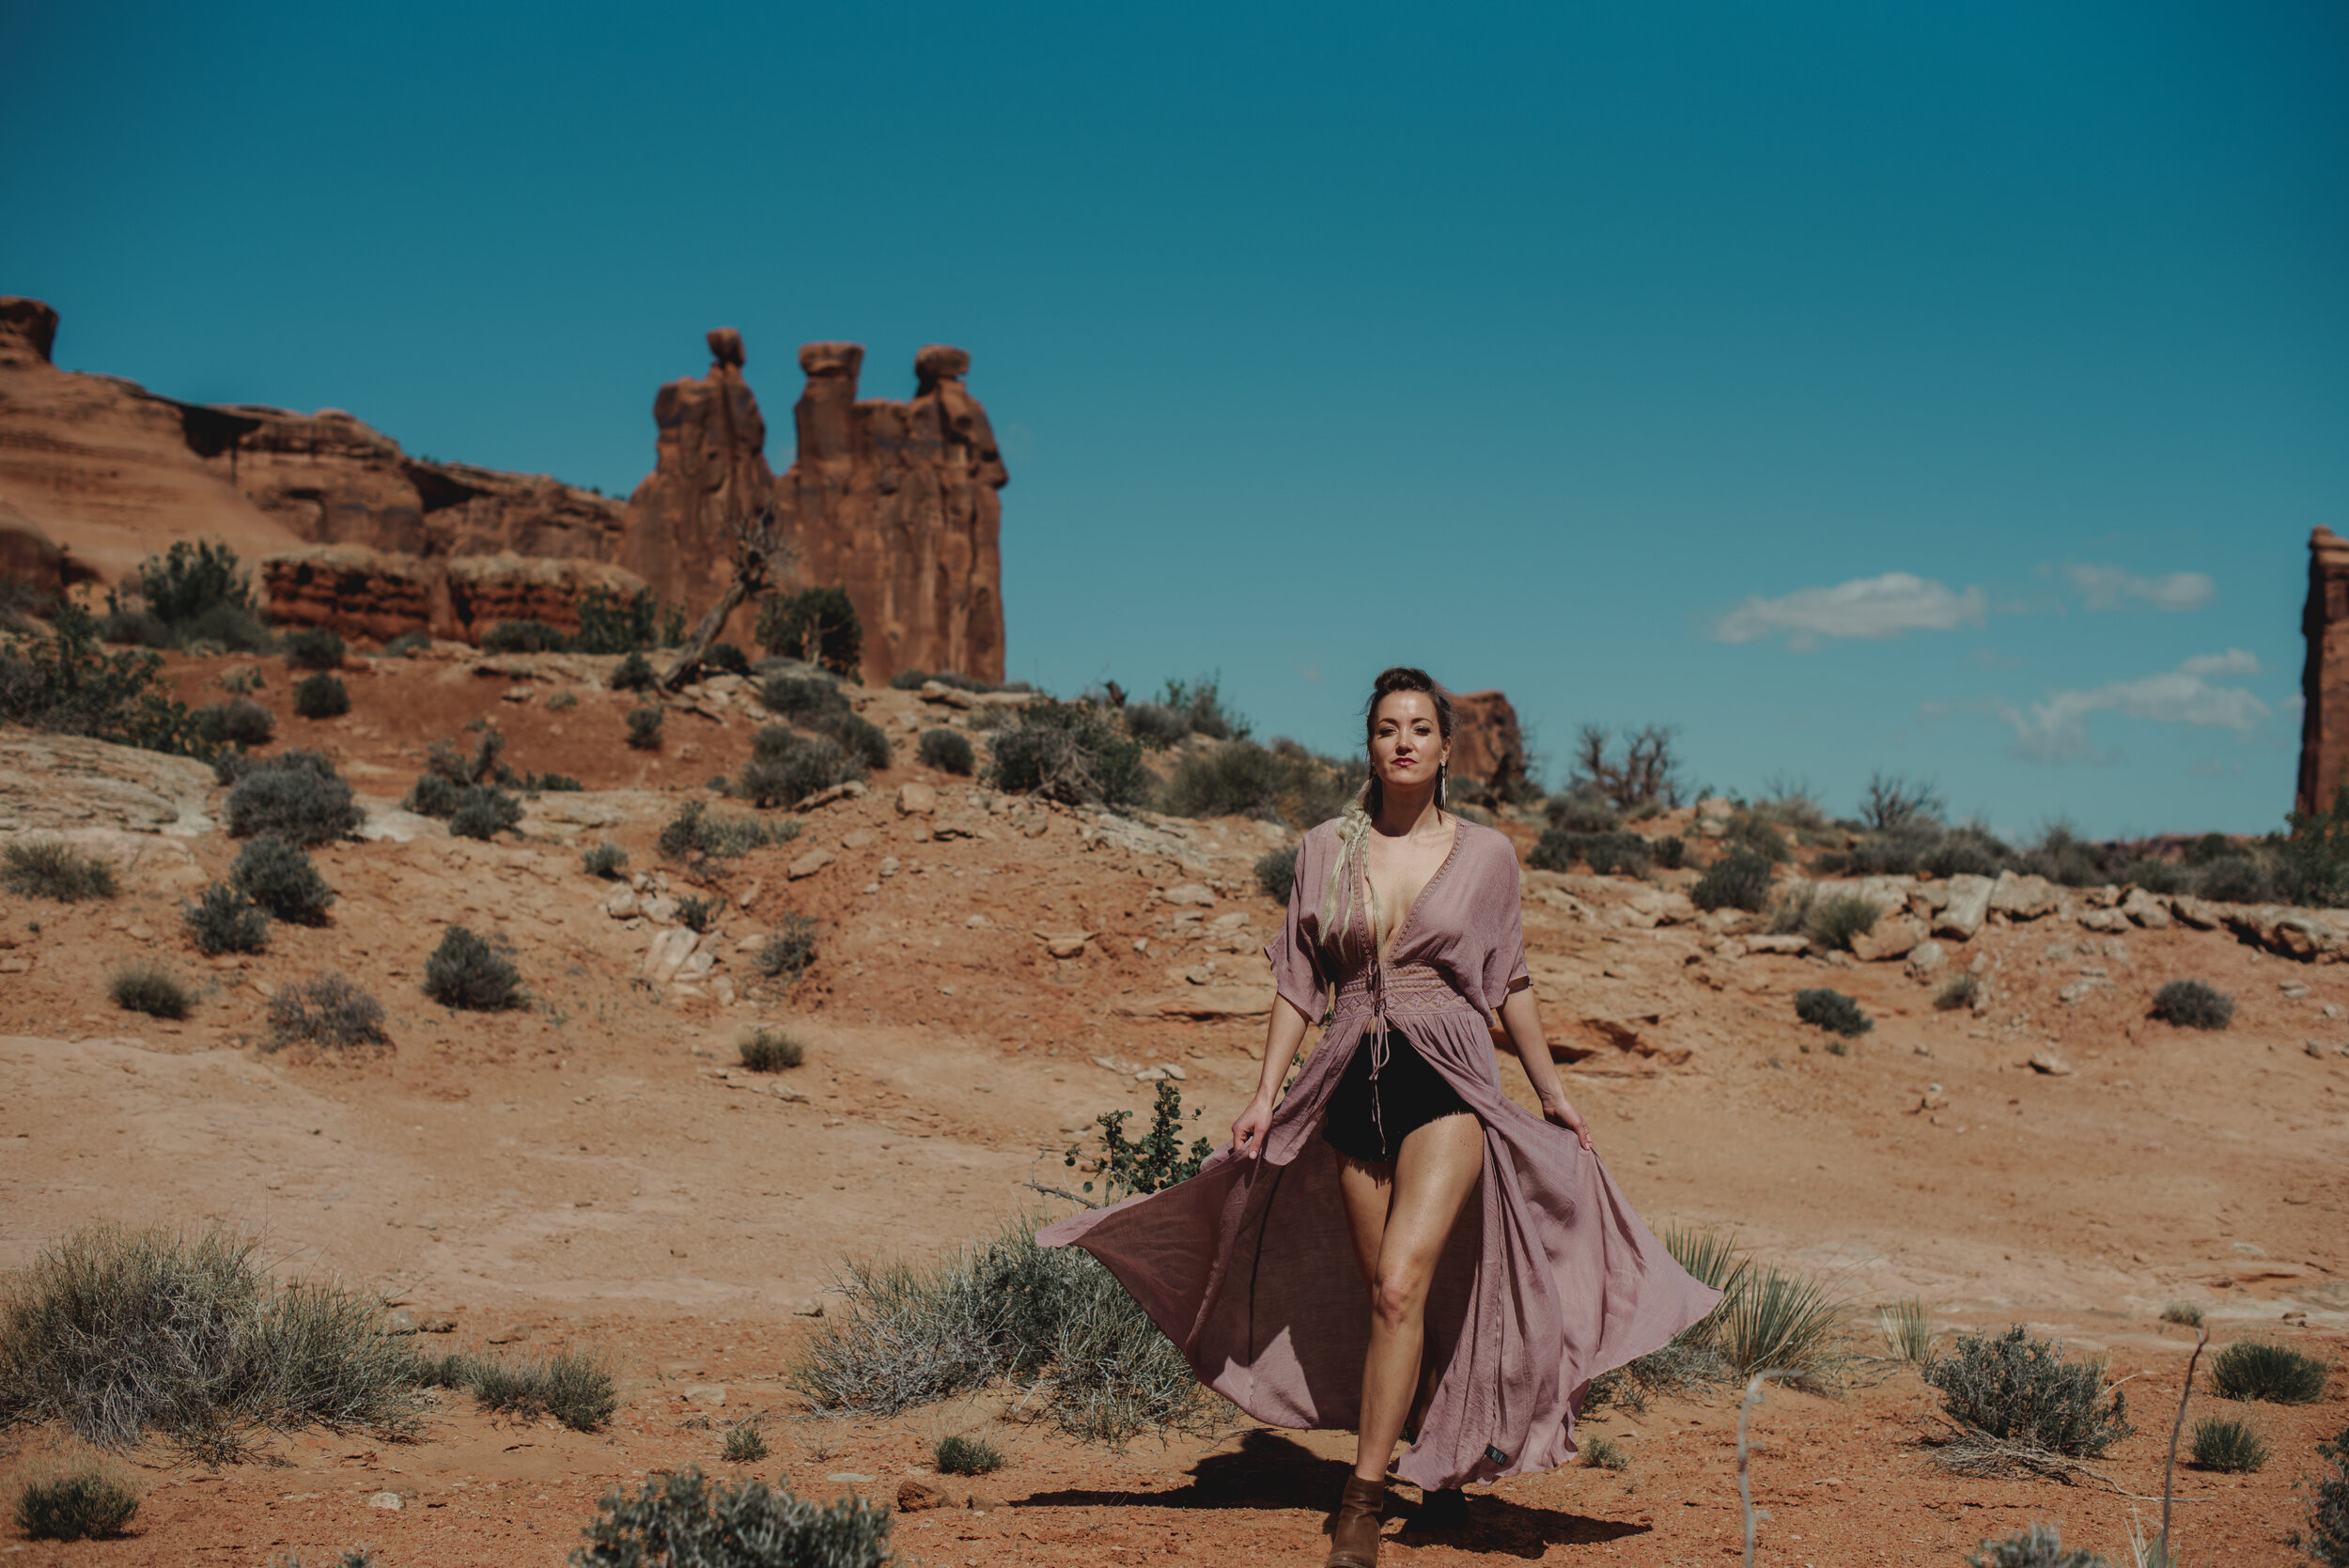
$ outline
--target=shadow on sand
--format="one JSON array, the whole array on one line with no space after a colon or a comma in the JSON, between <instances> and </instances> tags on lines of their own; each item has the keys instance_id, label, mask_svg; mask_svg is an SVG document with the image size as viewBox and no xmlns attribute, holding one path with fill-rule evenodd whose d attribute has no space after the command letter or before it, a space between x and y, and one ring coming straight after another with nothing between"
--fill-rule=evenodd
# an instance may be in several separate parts
<instances>
[{"instance_id":1,"label":"shadow on sand","mask_svg":"<svg viewBox=\"0 0 2349 1568\"><path fill-rule=\"evenodd\" d=\"M1245 1432L1236 1451L1208 1454L1191 1468L1187 1485L1158 1492L1081 1489L1037 1492L1013 1503L1014 1508L1127 1506L1205 1512L1234 1509L1331 1511L1350 1469L1344 1462L1321 1457L1280 1434L1260 1429ZM1536 1560L1551 1545L1598 1544L1648 1533L1649 1525L1600 1519L1522 1504L1500 1496L1479 1493L1468 1498L1469 1528L1428 1537ZM1408 1486L1397 1486L1391 1516L1404 1520L1404 1535L1418 1535L1410 1521L1418 1507Z\"/></svg>"}]
</instances>

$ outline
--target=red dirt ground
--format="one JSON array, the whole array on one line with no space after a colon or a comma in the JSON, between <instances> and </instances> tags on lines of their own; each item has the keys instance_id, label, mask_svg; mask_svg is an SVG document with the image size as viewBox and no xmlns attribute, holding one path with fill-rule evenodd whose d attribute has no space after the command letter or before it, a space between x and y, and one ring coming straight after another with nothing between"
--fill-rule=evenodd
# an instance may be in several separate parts
<instances>
[{"instance_id":1,"label":"red dirt ground","mask_svg":"<svg viewBox=\"0 0 2349 1568\"><path fill-rule=\"evenodd\" d=\"M483 675L455 657L352 662L353 714L317 724L290 717L283 664L260 660L283 744L325 749L388 812L433 741L483 716L506 730L512 767L577 775L592 793L539 797L520 838L482 846L427 823L318 853L341 899L324 928L278 927L265 955L204 961L179 933L185 882L132 880L112 903L0 907L0 944L27 966L0 975L0 1265L82 1222L229 1220L259 1228L290 1272L338 1277L458 1325L440 1343L585 1344L614 1358L623 1403L607 1432L495 1422L446 1396L420 1443L298 1433L260 1462L212 1470L134 1455L148 1499L129 1539L56 1547L0 1532L0 1558L30 1563L257 1564L369 1543L385 1567L561 1562L605 1490L682 1464L890 1499L942 1434L980 1431L1010 1456L1005 1470L949 1488L1005 1505L900 1515L894 1542L918 1563L1318 1562L1349 1436L1270 1432L1235 1416L1213 1440L1139 1441L1121 1454L1005 1419L998 1395L876 1421L812 1416L781 1378L840 1259L931 1255L995 1227L1061 1170L1058 1152L1097 1110L1149 1103L1132 1067L1173 1063L1216 1137L1255 1079L1262 943L1279 918L1249 869L1283 835L1253 822L1117 821L1012 800L901 764L864 795L805 814L801 837L731 863L719 948L739 1001L654 988L637 976L653 928L609 918L578 849L607 835L686 891L651 842L677 800L745 757L755 715L672 713L658 758L617 744L626 699L545 660L552 680ZM2348 1025L2349 976L2185 928L2097 937L2050 919L1986 928L1952 961L1985 955L1999 1000L1989 1014L1938 1013L1899 965L1717 955L1698 926L1622 927L1540 896L1565 887L1606 915L1640 885L1532 875L1526 921L1542 1002L1602 1152L1648 1221L1731 1226L1757 1257L1828 1277L1850 1301L1851 1371L1835 1394L1772 1389L1753 1420L1765 1563L1956 1563L1980 1542L2040 1519L2123 1561L2131 1519L2158 1514L2161 1461L2191 1335L2158 1319L2170 1300L2201 1304L2220 1342L2260 1332L2337 1362L2349 1327ZM1577 1467L1477 1491L1465 1537L1393 1536L1393 1560L1721 1563L1738 1553L1733 1392L1594 1417L1632 1456L1622 1473ZM1942 1334L2023 1323L2109 1358L2139 1430L2099 1465L2113 1486L1969 1479L1936 1469L1920 1433L1937 1400L1874 1327L1878 1303L1920 1295ZM2283 1564L2315 1443L2349 1424L2339 1376L2317 1406L2232 1406L2198 1392L2193 1413L2245 1415L2276 1452L2252 1477L2180 1472L2179 1535L2189 1560ZM269 990L328 968L352 974L391 1010L394 1048L355 1062L260 1049ZM446 1013L416 990L423 956L451 922L507 937L537 1005L498 1017ZM195 1016L175 1026L113 1009L104 972L138 954L201 982ZM821 956L788 996L759 989L737 947L789 911L822 923ZM723 1069L750 1023L786 1023L810 1048L787 1100ZM2241 999L2233 1029L2205 1035L2148 1021L2152 990L2187 974ZM1850 992L1880 1022L1843 1057L1792 1017L1791 993L1818 984ZM901 747L944 714L908 692L859 695ZM751 1467L718 1461L724 1428L759 1413L775 1453ZM4 1490L61 1450L44 1430L0 1457ZM220 875L237 846L215 831L190 843L205 876ZM2087 962L2112 983L2073 1005L2057 999ZM900 813L897 785L935 784L936 813ZM176 665L192 695L240 661ZM2045 1077L2026 1062L2052 1043L2075 1070ZM1237 1014L1209 1020L1166 1015L1169 997ZM1092 933L1079 958L1052 958L1043 939ZM785 867L817 846L835 859L796 881ZM1212 890L1206 908L1159 896L1183 884Z\"/></svg>"}]
</instances>

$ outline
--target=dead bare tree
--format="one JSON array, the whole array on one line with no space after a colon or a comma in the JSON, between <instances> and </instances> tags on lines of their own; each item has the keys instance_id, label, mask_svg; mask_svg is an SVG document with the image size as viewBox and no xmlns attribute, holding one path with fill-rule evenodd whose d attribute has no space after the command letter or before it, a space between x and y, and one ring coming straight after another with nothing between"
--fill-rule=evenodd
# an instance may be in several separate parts
<instances>
[{"instance_id":1,"label":"dead bare tree","mask_svg":"<svg viewBox=\"0 0 2349 1568\"><path fill-rule=\"evenodd\" d=\"M1605 797L1620 810L1630 810L1652 803L1669 810L1682 805L1683 785L1671 746L1674 732L1671 726L1650 725L1627 736L1620 762L1610 755L1611 733L1602 725L1587 724L1580 729L1575 750L1575 770L1568 788L1592 791Z\"/></svg>"},{"instance_id":2,"label":"dead bare tree","mask_svg":"<svg viewBox=\"0 0 2349 1568\"><path fill-rule=\"evenodd\" d=\"M776 575L798 564L797 549L782 537L782 518L771 505L762 504L746 516L738 515L729 525L732 577L718 602L702 617L658 684L664 691L677 691L692 680L704 655L735 610L766 590Z\"/></svg>"}]
</instances>

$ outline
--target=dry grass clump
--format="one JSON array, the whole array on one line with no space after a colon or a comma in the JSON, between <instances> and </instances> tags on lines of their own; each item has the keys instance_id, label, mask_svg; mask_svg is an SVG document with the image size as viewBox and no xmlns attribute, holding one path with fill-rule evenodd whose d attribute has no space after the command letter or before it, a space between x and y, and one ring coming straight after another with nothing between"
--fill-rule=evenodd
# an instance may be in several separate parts
<instances>
[{"instance_id":1,"label":"dry grass clump","mask_svg":"<svg viewBox=\"0 0 2349 1568\"><path fill-rule=\"evenodd\" d=\"M617 879L627 865L629 857L625 849L607 841L595 846L583 853L583 867L588 875L605 879Z\"/></svg>"},{"instance_id":2,"label":"dry grass clump","mask_svg":"<svg viewBox=\"0 0 2349 1568\"><path fill-rule=\"evenodd\" d=\"M722 1458L730 1463L753 1463L768 1457L770 1447L757 1421L754 1420L729 1429L722 1446Z\"/></svg>"},{"instance_id":3,"label":"dry grass clump","mask_svg":"<svg viewBox=\"0 0 2349 1568\"><path fill-rule=\"evenodd\" d=\"M357 984L338 973L330 973L283 986L272 1000L269 1011L271 1028L270 1049L294 1042L339 1049L389 1044L384 1010L379 1001Z\"/></svg>"},{"instance_id":4,"label":"dry grass clump","mask_svg":"<svg viewBox=\"0 0 2349 1568\"><path fill-rule=\"evenodd\" d=\"M218 1227L192 1234L101 1224L48 1243L0 1289L0 1428L57 1419L86 1442L126 1448L154 1430L194 1455L221 1459L241 1452L255 1431L315 1425L372 1428L393 1436L412 1431L418 1409L412 1355L388 1328L381 1303L326 1284L275 1282L259 1262L255 1238Z\"/></svg>"},{"instance_id":5,"label":"dry grass clump","mask_svg":"<svg viewBox=\"0 0 2349 1568\"><path fill-rule=\"evenodd\" d=\"M1102 1265L1080 1249L1041 1249L1033 1219L1020 1218L989 1241L976 1243L930 1266L848 1265L840 1278L844 1310L825 1315L788 1378L820 1408L885 1415L941 1400L1003 1376L1029 1388L1045 1412L1075 1436L1118 1443L1153 1429L1197 1430L1211 1406L1184 1358Z\"/></svg>"},{"instance_id":6,"label":"dry grass clump","mask_svg":"<svg viewBox=\"0 0 2349 1568\"><path fill-rule=\"evenodd\" d=\"M122 1009L169 1020L181 1020L188 1017L194 1005L194 994L166 969L151 961L136 961L114 972L109 978L109 996Z\"/></svg>"},{"instance_id":7,"label":"dry grass clump","mask_svg":"<svg viewBox=\"0 0 2349 1568\"><path fill-rule=\"evenodd\" d=\"M460 1350L418 1365L416 1380L427 1386L468 1391L482 1409L527 1420L548 1415L575 1430L585 1432L600 1428L617 1406L616 1385L606 1363L599 1357L565 1349L541 1359L519 1361Z\"/></svg>"},{"instance_id":8,"label":"dry grass clump","mask_svg":"<svg viewBox=\"0 0 2349 1568\"><path fill-rule=\"evenodd\" d=\"M937 1444L934 1453L934 1466L941 1474L973 1476L990 1473L1003 1467L1004 1457L997 1446L983 1439L956 1435L944 1437Z\"/></svg>"},{"instance_id":9,"label":"dry grass clump","mask_svg":"<svg viewBox=\"0 0 2349 1568\"><path fill-rule=\"evenodd\" d=\"M122 1535L140 1508L140 1498L131 1485L109 1467L86 1467L49 1479L32 1481L20 1492L14 1510L15 1523L32 1540L73 1541Z\"/></svg>"},{"instance_id":10,"label":"dry grass clump","mask_svg":"<svg viewBox=\"0 0 2349 1568\"><path fill-rule=\"evenodd\" d=\"M2231 1026L2235 1006L2233 998L2198 980L2174 980L2164 985L2156 994L2152 1006L2152 1017L2177 1026L2210 1031L2225 1030Z\"/></svg>"},{"instance_id":11,"label":"dry grass clump","mask_svg":"<svg viewBox=\"0 0 2349 1568\"><path fill-rule=\"evenodd\" d=\"M1587 1467L1612 1471L1621 1471L1628 1467L1630 1461L1628 1452L1620 1443L1610 1437L1601 1436L1591 1437L1582 1445L1581 1459Z\"/></svg>"},{"instance_id":12,"label":"dry grass clump","mask_svg":"<svg viewBox=\"0 0 2349 1568\"><path fill-rule=\"evenodd\" d=\"M1880 1311L1879 1321L1893 1354L1902 1360L1920 1367L1930 1364L1934 1342L1929 1313L1924 1304L1918 1297L1907 1297L1888 1304Z\"/></svg>"},{"instance_id":13,"label":"dry grass clump","mask_svg":"<svg viewBox=\"0 0 2349 1568\"><path fill-rule=\"evenodd\" d=\"M817 950L818 926L812 916L797 912L786 915L780 928L770 935L757 951L753 963L763 977L789 985L797 981L813 961Z\"/></svg>"},{"instance_id":14,"label":"dry grass clump","mask_svg":"<svg viewBox=\"0 0 2349 1568\"><path fill-rule=\"evenodd\" d=\"M1805 935L1827 949L1850 951L1854 938L1872 930L1884 911L1875 903L1856 894L1839 893L1812 899L1804 925Z\"/></svg>"},{"instance_id":15,"label":"dry grass clump","mask_svg":"<svg viewBox=\"0 0 2349 1568\"><path fill-rule=\"evenodd\" d=\"M696 1467L654 1474L632 1495L617 1488L601 1498L599 1514L584 1531L588 1544L571 1558L584 1568L629 1568L655 1561L701 1568L886 1568L898 1560L887 1547L894 1516L886 1506L865 1502L851 1492L831 1505L815 1504L754 1480L710 1483Z\"/></svg>"},{"instance_id":16,"label":"dry grass clump","mask_svg":"<svg viewBox=\"0 0 2349 1568\"><path fill-rule=\"evenodd\" d=\"M2324 1397L2328 1370L2323 1361L2270 1342L2246 1340L2229 1345L2215 1358L2211 1373L2212 1391L2225 1399L2296 1405L2316 1403Z\"/></svg>"},{"instance_id":17,"label":"dry grass clump","mask_svg":"<svg viewBox=\"0 0 2349 1568\"><path fill-rule=\"evenodd\" d=\"M2247 1422L2234 1419L2205 1418L2196 1422L2191 1438L2192 1462L2199 1467L2227 1473L2248 1473L2259 1470L2270 1456L2269 1449Z\"/></svg>"},{"instance_id":18,"label":"dry grass clump","mask_svg":"<svg viewBox=\"0 0 2349 1568\"><path fill-rule=\"evenodd\" d=\"M0 848L0 888L20 896L69 902L115 897L119 888L111 865L54 837L15 840Z\"/></svg>"},{"instance_id":19,"label":"dry grass clump","mask_svg":"<svg viewBox=\"0 0 2349 1568\"><path fill-rule=\"evenodd\" d=\"M800 1042L782 1031L769 1028L758 1028L744 1033L737 1042L741 1065L751 1071L763 1073L779 1071L799 1066L804 1060L804 1048Z\"/></svg>"},{"instance_id":20,"label":"dry grass clump","mask_svg":"<svg viewBox=\"0 0 2349 1568\"><path fill-rule=\"evenodd\" d=\"M2018 1469L2060 1474L2072 1467L2065 1461L2096 1457L2130 1433L2123 1392L2105 1388L2103 1358L2067 1359L2061 1343L2030 1337L2020 1325L1999 1336L1960 1336L1954 1354L1936 1358L1924 1368L1924 1378L1942 1391L1945 1414L1952 1425L1938 1439L1942 1466L1968 1473L1994 1474Z\"/></svg>"},{"instance_id":21,"label":"dry grass clump","mask_svg":"<svg viewBox=\"0 0 2349 1568\"><path fill-rule=\"evenodd\" d=\"M2203 1310L2197 1304L2180 1301L2173 1301L2165 1305L2159 1315L2162 1322L2199 1328L2204 1326L2205 1316Z\"/></svg>"},{"instance_id":22,"label":"dry grass clump","mask_svg":"<svg viewBox=\"0 0 2349 1568\"><path fill-rule=\"evenodd\" d=\"M1952 977L1935 996L1933 1005L1937 1011L1952 1011L1968 1008L1974 1005L1982 994L1982 986L1978 977L1970 972Z\"/></svg>"}]
</instances>

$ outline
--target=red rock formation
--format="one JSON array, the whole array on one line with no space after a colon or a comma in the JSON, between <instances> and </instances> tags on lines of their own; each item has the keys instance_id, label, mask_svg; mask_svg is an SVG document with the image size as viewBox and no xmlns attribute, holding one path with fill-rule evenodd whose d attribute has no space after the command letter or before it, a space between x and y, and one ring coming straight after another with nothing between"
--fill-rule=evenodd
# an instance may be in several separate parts
<instances>
[{"instance_id":1,"label":"red rock formation","mask_svg":"<svg viewBox=\"0 0 2349 1568\"><path fill-rule=\"evenodd\" d=\"M2310 542L2309 587L2302 618L2306 645L2303 677L2303 730L2295 804L2304 813L2328 808L2338 788L2349 779L2349 543L2321 525L2313 530Z\"/></svg>"},{"instance_id":2,"label":"red rock formation","mask_svg":"<svg viewBox=\"0 0 2349 1568\"><path fill-rule=\"evenodd\" d=\"M537 620L568 633L578 630L578 604L589 589L600 587L615 598L630 599L648 586L634 574L608 563L523 556L511 551L483 556L420 556L351 545L327 545L272 555L259 563L264 615L273 623L330 627L346 635L381 641L419 629L438 638L477 642L493 625L506 620Z\"/></svg>"},{"instance_id":3,"label":"red rock formation","mask_svg":"<svg viewBox=\"0 0 2349 1568\"><path fill-rule=\"evenodd\" d=\"M668 383L655 401L657 467L630 498L627 538L617 559L650 581L660 595L704 606L723 591L728 566L728 520L771 502L800 556L790 587L838 583L849 592L864 629L863 676L876 684L905 669L947 670L1000 680L1004 670L997 493L1007 478L984 410L963 385L970 356L956 348L926 347L916 356L917 391L910 402L858 399L863 348L852 343L814 343L799 352L807 381L794 411L799 450L791 468L778 479L763 457L765 423L743 376L739 334L723 328L708 336L714 362L708 376ZM726 635L747 644L754 614L746 608Z\"/></svg>"},{"instance_id":4,"label":"red rock formation","mask_svg":"<svg viewBox=\"0 0 2349 1568\"><path fill-rule=\"evenodd\" d=\"M1527 776L1527 763L1520 725L1512 705L1501 691L1493 690L1454 696L1455 722L1449 773L1461 781L1474 780L1483 787L1471 797L1484 802L1515 800L1523 791Z\"/></svg>"}]
</instances>

